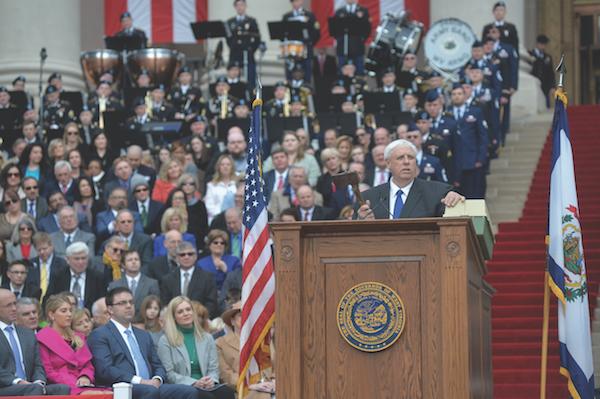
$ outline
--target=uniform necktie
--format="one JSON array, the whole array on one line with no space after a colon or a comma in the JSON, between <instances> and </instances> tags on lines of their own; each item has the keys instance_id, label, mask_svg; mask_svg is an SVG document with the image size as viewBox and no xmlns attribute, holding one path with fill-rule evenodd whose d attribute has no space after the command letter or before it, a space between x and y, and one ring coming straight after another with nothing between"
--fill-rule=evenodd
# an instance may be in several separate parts
<instances>
[{"instance_id":1,"label":"uniform necktie","mask_svg":"<svg viewBox=\"0 0 600 399\"><path fill-rule=\"evenodd\" d=\"M148 221L148 214L145 203L141 203L141 214L140 214L143 224L144 227L147 227Z\"/></svg>"},{"instance_id":2,"label":"uniform necktie","mask_svg":"<svg viewBox=\"0 0 600 399\"><path fill-rule=\"evenodd\" d=\"M4 330L8 333L10 345L12 350L15 363L16 367L16 377L26 380L26 375L24 370L20 351L15 337L13 333L15 327L11 326L7 326Z\"/></svg>"},{"instance_id":3,"label":"uniform necktie","mask_svg":"<svg viewBox=\"0 0 600 399\"><path fill-rule=\"evenodd\" d=\"M130 288L131 292L135 295L135 293L137 286L137 281L134 279L132 279L130 284Z\"/></svg>"},{"instance_id":4,"label":"uniform necktie","mask_svg":"<svg viewBox=\"0 0 600 399\"><path fill-rule=\"evenodd\" d=\"M402 190L398 190L396 194L396 198L393 215L394 219L399 219L403 208Z\"/></svg>"},{"instance_id":5,"label":"uniform necktie","mask_svg":"<svg viewBox=\"0 0 600 399\"><path fill-rule=\"evenodd\" d=\"M40 286L42 293L42 299L45 295L47 290L48 284L48 276L46 266L46 262L42 262L41 264L40 275Z\"/></svg>"},{"instance_id":6,"label":"uniform necktie","mask_svg":"<svg viewBox=\"0 0 600 399\"><path fill-rule=\"evenodd\" d=\"M184 272L183 275L184 276L183 287L182 295L187 296L190 280L190 273L188 272Z\"/></svg>"},{"instance_id":7,"label":"uniform necktie","mask_svg":"<svg viewBox=\"0 0 600 399\"><path fill-rule=\"evenodd\" d=\"M281 175L278 177L277 190L281 190L285 187L284 186L283 176Z\"/></svg>"},{"instance_id":8,"label":"uniform necktie","mask_svg":"<svg viewBox=\"0 0 600 399\"><path fill-rule=\"evenodd\" d=\"M131 352L138 369L139 375L142 379L150 379L150 373L148 367L144 358L142 354L139 346L136 340L134 339L132 330L128 329L125 332Z\"/></svg>"}]
</instances>

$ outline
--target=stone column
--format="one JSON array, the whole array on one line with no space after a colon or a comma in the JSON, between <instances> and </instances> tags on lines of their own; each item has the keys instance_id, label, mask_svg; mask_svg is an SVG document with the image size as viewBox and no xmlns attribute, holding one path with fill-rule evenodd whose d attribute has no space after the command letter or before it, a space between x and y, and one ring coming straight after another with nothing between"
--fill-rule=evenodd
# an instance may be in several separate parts
<instances>
[{"instance_id":1,"label":"stone column","mask_svg":"<svg viewBox=\"0 0 600 399\"><path fill-rule=\"evenodd\" d=\"M84 88L79 60L81 45L81 39L80 4L79 0L54 0L50 1L28 0L4 1L0 15L0 47L0 84L5 85L10 88L12 80L19 75L24 75L27 79L27 90L37 99L38 90L40 58L39 54L42 47L46 47L48 56L44 67L43 88L45 89L48 76L53 72L62 73L64 86L68 90L83 90Z\"/></svg>"}]
</instances>

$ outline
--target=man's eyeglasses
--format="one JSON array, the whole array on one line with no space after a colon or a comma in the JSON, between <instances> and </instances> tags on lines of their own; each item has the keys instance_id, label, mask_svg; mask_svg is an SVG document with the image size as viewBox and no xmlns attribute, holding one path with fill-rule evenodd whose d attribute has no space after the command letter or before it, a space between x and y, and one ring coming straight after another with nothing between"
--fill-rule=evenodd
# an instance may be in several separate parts
<instances>
[{"instance_id":1,"label":"man's eyeglasses","mask_svg":"<svg viewBox=\"0 0 600 399\"><path fill-rule=\"evenodd\" d=\"M144 187L142 187L135 189L134 193L147 192L148 190L148 188Z\"/></svg>"},{"instance_id":2,"label":"man's eyeglasses","mask_svg":"<svg viewBox=\"0 0 600 399\"><path fill-rule=\"evenodd\" d=\"M4 203L5 206L9 206L9 205L18 203L19 201L20 200L11 199L7 199Z\"/></svg>"},{"instance_id":3,"label":"man's eyeglasses","mask_svg":"<svg viewBox=\"0 0 600 399\"><path fill-rule=\"evenodd\" d=\"M38 189L38 188L37 184L36 186L27 186L23 188L27 191L29 191Z\"/></svg>"},{"instance_id":4,"label":"man's eyeglasses","mask_svg":"<svg viewBox=\"0 0 600 399\"><path fill-rule=\"evenodd\" d=\"M113 253L122 253L126 250L121 248L116 248L112 247L114 248L110 248Z\"/></svg>"},{"instance_id":5,"label":"man's eyeglasses","mask_svg":"<svg viewBox=\"0 0 600 399\"><path fill-rule=\"evenodd\" d=\"M184 253L179 253L178 256L183 257L192 257L196 254L193 252L182 252Z\"/></svg>"},{"instance_id":6,"label":"man's eyeglasses","mask_svg":"<svg viewBox=\"0 0 600 399\"><path fill-rule=\"evenodd\" d=\"M23 227L19 227L19 231L32 231L32 228L27 226L21 226Z\"/></svg>"}]
</instances>

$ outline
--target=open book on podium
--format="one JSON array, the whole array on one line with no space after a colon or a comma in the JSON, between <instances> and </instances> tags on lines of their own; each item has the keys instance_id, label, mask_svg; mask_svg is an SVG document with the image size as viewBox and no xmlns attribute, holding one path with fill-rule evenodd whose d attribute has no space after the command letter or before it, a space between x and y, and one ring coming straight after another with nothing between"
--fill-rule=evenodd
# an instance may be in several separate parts
<instances>
[{"instance_id":1,"label":"open book on podium","mask_svg":"<svg viewBox=\"0 0 600 399\"><path fill-rule=\"evenodd\" d=\"M452 208L446 208L444 215L444 217L462 217L466 216L471 217L472 222L486 260L491 259L495 240L490 216L484 199L479 199L477 200L467 200L458 204Z\"/></svg>"}]
</instances>

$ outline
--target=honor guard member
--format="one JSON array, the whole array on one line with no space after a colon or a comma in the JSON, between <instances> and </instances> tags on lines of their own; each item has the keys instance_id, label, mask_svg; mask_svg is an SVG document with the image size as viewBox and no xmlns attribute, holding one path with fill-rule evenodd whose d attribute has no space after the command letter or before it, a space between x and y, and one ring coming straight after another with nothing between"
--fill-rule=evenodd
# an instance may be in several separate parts
<instances>
[{"instance_id":1,"label":"honor guard member","mask_svg":"<svg viewBox=\"0 0 600 399\"><path fill-rule=\"evenodd\" d=\"M112 95L112 88L109 82L104 81L100 81L97 87L95 96L89 98L88 107L92 112L95 122L97 122L99 127L103 129L104 127L104 121L101 117L104 112L107 111L123 110L124 108L118 99Z\"/></svg>"},{"instance_id":2,"label":"honor guard member","mask_svg":"<svg viewBox=\"0 0 600 399\"><path fill-rule=\"evenodd\" d=\"M280 81L275 84L274 91L274 97L270 100L266 102L263 108L263 113L265 117L288 117L290 114L290 103L289 105L290 97L289 90L285 82Z\"/></svg>"},{"instance_id":3,"label":"honor guard member","mask_svg":"<svg viewBox=\"0 0 600 399\"><path fill-rule=\"evenodd\" d=\"M452 88L451 95L452 106L448 110L453 114L458 126L458 132L454 155L455 179L459 184L459 188L465 197L472 199L480 199L485 197L485 173L488 161L488 126L479 107L467 107L464 88L460 83L455 83Z\"/></svg>"},{"instance_id":4,"label":"honor guard member","mask_svg":"<svg viewBox=\"0 0 600 399\"><path fill-rule=\"evenodd\" d=\"M355 98L351 95L347 95L343 100L341 104L341 112L344 113L354 113L357 111L355 102Z\"/></svg>"},{"instance_id":5,"label":"honor guard member","mask_svg":"<svg viewBox=\"0 0 600 399\"><path fill-rule=\"evenodd\" d=\"M455 136L457 133L457 125L451 113L444 111L444 96L440 95L436 90L428 90L425 96L425 110L428 114L431 120L430 131L431 134L436 135L444 139L449 149L452 149Z\"/></svg>"},{"instance_id":6,"label":"honor guard member","mask_svg":"<svg viewBox=\"0 0 600 399\"><path fill-rule=\"evenodd\" d=\"M502 87L502 77L496 63L495 65L491 59L486 59L484 49L484 42L477 40L472 45L471 54L471 58L465 65L465 67L461 70L460 77L465 78L465 71L468 66L476 63L478 67L482 70L484 77L484 83L492 90L492 96L496 99L500 98ZM493 41L489 44L493 46Z\"/></svg>"},{"instance_id":7,"label":"honor guard member","mask_svg":"<svg viewBox=\"0 0 600 399\"><path fill-rule=\"evenodd\" d=\"M201 114L205 107L200 88L192 85L192 76L190 68L186 66L183 66L178 73L177 83L171 90L168 96L168 100L173 106L175 110L175 119L182 119L189 120L193 119L196 115Z\"/></svg>"},{"instance_id":8,"label":"honor guard member","mask_svg":"<svg viewBox=\"0 0 600 399\"><path fill-rule=\"evenodd\" d=\"M160 84L155 86L151 93L151 110L150 112L154 120L163 122L173 120L175 115L175 111L174 107L165 100L165 86L162 84Z\"/></svg>"},{"instance_id":9,"label":"honor guard member","mask_svg":"<svg viewBox=\"0 0 600 399\"><path fill-rule=\"evenodd\" d=\"M453 153L450 147L442 137L431 132L431 121L428 112L420 112L416 115L414 124L409 124L408 131L418 130L421 134L422 137L421 146L424 152L429 155L432 155L438 158L447 173L448 178L451 183L455 181L453 173L454 169L453 160Z\"/></svg>"},{"instance_id":10,"label":"honor guard member","mask_svg":"<svg viewBox=\"0 0 600 399\"><path fill-rule=\"evenodd\" d=\"M236 105L235 103L234 112L234 117L237 118L244 119L249 117L250 115L250 109L251 105L247 100L242 98L243 99L238 99Z\"/></svg>"},{"instance_id":11,"label":"honor guard member","mask_svg":"<svg viewBox=\"0 0 600 399\"><path fill-rule=\"evenodd\" d=\"M361 94L368 89L367 83L363 78L356 76L356 67L352 60L347 60L345 64L341 68L341 78L343 79L348 93L352 95L356 95Z\"/></svg>"},{"instance_id":12,"label":"honor guard member","mask_svg":"<svg viewBox=\"0 0 600 399\"><path fill-rule=\"evenodd\" d=\"M246 0L234 0L233 4L237 15L227 20L227 24L231 32L231 36L227 37L227 43L230 49L229 66L234 62L241 66L247 66L247 75L243 77L249 82L249 86L253 88L256 80L256 73L255 52L260 45L261 39L259 30L256 19L246 15L246 9L247 7Z\"/></svg>"},{"instance_id":13,"label":"honor guard member","mask_svg":"<svg viewBox=\"0 0 600 399\"><path fill-rule=\"evenodd\" d=\"M62 76L60 73L54 72L49 76L47 81L49 86L51 85L55 87L58 92L61 93L64 91L63 87Z\"/></svg>"},{"instance_id":14,"label":"honor guard member","mask_svg":"<svg viewBox=\"0 0 600 399\"><path fill-rule=\"evenodd\" d=\"M343 79L339 79L335 81L334 81L331 88L331 94L348 94L348 91L346 87L345 81Z\"/></svg>"},{"instance_id":15,"label":"honor guard member","mask_svg":"<svg viewBox=\"0 0 600 399\"><path fill-rule=\"evenodd\" d=\"M12 109L16 108L16 106L10 102L11 96L10 98L10 94L5 86L0 86L0 109Z\"/></svg>"},{"instance_id":16,"label":"honor guard member","mask_svg":"<svg viewBox=\"0 0 600 399\"><path fill-rule=\"evenodd\" d=\"M489 35L494 41L493 51L494 55L500 62L499 67L503 81L502 90L502 94L500 98L501 112L500 122L501 136L502 143L504 143L504 137L509 132L510 116L510 100L512 96L518 89L518 55L515 50L511 45L503 43L499 40L500 34L499 30L493 25L489 31Z\"/></svg>"},{"instance_id":17,"label":"honor guard member","mask_svg":"<svg viewBox=\"0 0 600 399\"><path fill-rule=\"evenodd\" d=\"M550 100L552 96L551 93L555 85L555 76L552 58L549 54L546 53L546 47L550 39L546 35L542 34L536 38L536 47L529 51L529 53L533 58L532 69L531 74L539 79L541 83L541 88L546 98L546 104L547 108L550 108Z\"/></svg>"},{"instance_id":18,"label":"honor guard member","mask_svg":"<svg viewBox=\"0 0 600 399\"><path fill-rule=\"evenodd\" d=\"M217 80L215 86L215 96L210 99L208 105L208 115L211 120L215 118L224 119L233 117L233 110L237 99L229 94L230 89L226 76L220 76Z\"/></svg>"},{"instance_id":19,"label":"honor guard member","mask_svg":"<svg viewBox=\"0 0 600 399\"><path fill-rule=\"evenodd\" d=\"M381 79L382 86L376 91L384 93L396 93L401 94L401 90L396 84L396 76L394 67L388 67L382 72Z\"/></svg>"},{"instance_id":20,"label":"honor guard member","mask_svg":"<svg viewBox=\"0 0 600 399\"><path fill-rule=\"evenodd\" d=\"M301 62L305 72L305 80L310 83L311 81L311 65L314 53L313 48L314 46L320 38L320 28L315 16L312 12L308 11L303 8L304 4L304 0L291 0L292 9L293 10L283 15L282 19L284 22L289 21L296 21L306 23L308 24L308 28L304 33L304 39L302 40L307 49L307 58ZM289 80L291 76L289 69L286 73L286 78Z\"/></svg>"},{"instance_id":21,"label":"honor guard member","mask_svg":"<svg viewBox=\"0 0 600 399\"><path fill-rule=\"evenodd\" d=\"M513 47L518 54L519 50L519 41L517 31L515 25L505 21L506 11L506 3L503 1L497 1L493 7L493 13L495 21L484 26L482 36L484 38L489 35L489 33L492 27L496 27L500 32L500 41Z\"/></svg>"},{"instance_id":22,"label":"honor guard member","mask_svg":"<svg viewBox=\"0 0 600 399\"><path fill-rule=\"evenodd\" d=\"M94 122L93 114L89 108L87 104L84 104L80 113L79 118L79 122L78 127L83 140L87 145L91 145L94 137L98 134L99 130L97 123Z\"/></svg>"},{"instance_id":23,"label":"honor guard member","mask_svg":"<svg viewBox=\"0 0 600 399\"><path fill-rule=\"evenodd\" d=\"M472 100L470 104L478 106L482 111L488 127L490 150L490 156L495 158L499 143L499 104L498 100L493 98L491 89L485 83L483 79L483 72L477 63L471 63L467 69L467 76L471 86L471 96Z\"/></svg>"},{"instance_id":24,"label":"honor guard member","mask_svg":"<svg viewBox=\"0 0 600 399\"><path fill-rule=\"evenodd\" d=\"M226 75L227 81L229 85L231 93L234 94L234 97L242 98L247 100L251 100L251 95L248 84L240 79L241 73L241 66L238 61L234 60L228 64L227 69Z\"/></svg>"},{"instance_id":25,"label":"honor guard member","mask_svg":"<svg viewBox=\"0 0 600 399\"><path fill-rule=\"evenodd\" d=\"M148 140L148 138L141 135L141 129L143 125L156 120L155 118L149 115L145 98L140 97L136 97L133 102L134 115L127 119L126 124L129 134L127 141L129 145L139 145L144 148L150 148L154 147L152 139Z\"/></svg>"},{"instance_id":26,"label":"honor guard member","mask_svg":"<svg viewBox=\"0 0 600 399\"><path fill-rule=\"evenodd\" d=\"M369 36L370 28L365 36L353 35L348 35L346 40L344 35L336 37L336 50L338 58L338 65L344 65L348 59L352 60L356 68L357 75L364 75L364 65L365 43ZM370 27L370 19L368 9L358 4L356 0L346 0L346 4L335 11L335 17L340 18L357 18L356 24L361 26L366 25ZM345 47L347 44L347 57L345 53Z\"/></svg>"},{"instance_id":27,"label":"honor guard member","mask_svg":"<svg viewBox=\"0 0 600 399\"><path fill-rule=\"evenodd\" d=\"M27 91L25 86L26 82L26 77L22 75L18 75L12 82L12 90L18 92L24 92L26 96L27 104L27 106L33 106L33 96Z\"/></svg>"},{"instance_id":28,"label":"honor guard member","mask_svg":"<svg viewBox=\"0 0 600 399\"><path fill-rule=\"evenodd\" d=\"M70 104L66 101L60 99L60 93L56 87L51 85L46 88L46 103L44 109L43 122L44 128L47 133L53 132L53 136L58 134L62 138L62 132L66 123L74 121L75 117L74 112L70 107Z\"/></svg>"},{"instance_id":29,"label":"honor guard member","mask_svg":"<svg viewBox=\"0 0 600 399\"><path fill-rule=\"evenodd\" d=\"M138 88L150 88L151 86L151 77L149 72L146 68L142 68L136 80L136 84Z\"/></svg>"},{"instance_id":30,"label":"honor guard member","mask_svg":"<svg viewBox=\"0 0 600 399\"><path fill-rule=\"evenodd\" d=\"M403 94L402 108L402 112L410 112L413 117L419 112L418 105L419 100L418 93L411 89L406 89Z\"/></svg>"},{"instance_id":31,"label":"honor guard member","mask_svg":"<svg viewBox=\"0 0 600 399\"><path fill-rule=\"evenodd\" d=\"M424 153L422 146L422 136L419 130L413 126L414 130L409 130L406 135L406 139L416 147L417 151L416 162L420 169L419 178L430 181L438 181L446 183L448 182L446 172L439 159L432 155Z\"/></svg>"},{"instance_id":32,"label":"honor guard member","mask_svg":"<svg viewBox=\"0 0 600 399\"><path fill-rule=\"evenodd\" d=\"M404 55L400 70L396 72L397 80L396 84L404 89L411 89L416 92L419 92L420 86L424 83L426 74L424 72L417 69L417 55L411 51L407 51Z\"/></svg>"},{"instance_id":33,"label":"honor guard member","mask_svg":"<svg viewBox=\"0 0 600 399\"><path fill-rule=\"evenodd\" d=\"M118 37L138 37L141 44L141 48L147 48L147 39L146 35L144 31L133 27L133 21L132 16L130 12L124 12L120 17L121 30L115 35Z\"/></svg>"}]
</instances>

